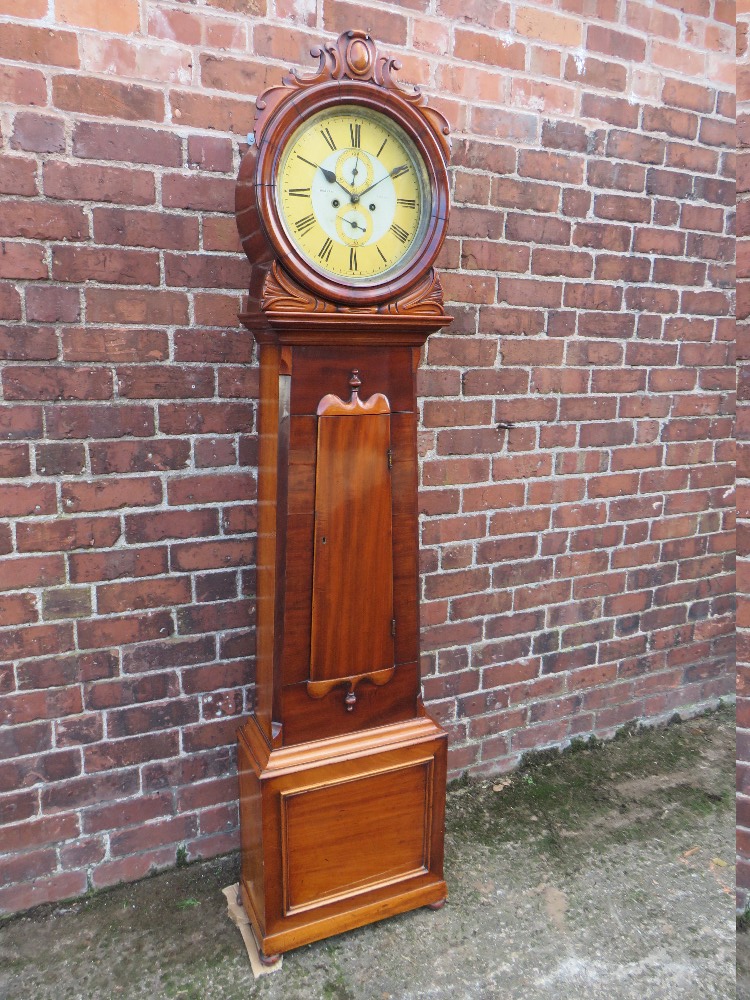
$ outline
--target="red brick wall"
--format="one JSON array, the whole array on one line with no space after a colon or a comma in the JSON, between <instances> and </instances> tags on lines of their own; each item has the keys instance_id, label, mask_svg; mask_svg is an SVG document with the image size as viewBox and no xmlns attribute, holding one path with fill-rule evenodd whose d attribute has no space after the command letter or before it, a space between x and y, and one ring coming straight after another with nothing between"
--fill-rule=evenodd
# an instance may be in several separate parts
<instances>
[{"instance_id":1,"label":"red brick wall","mask_svg":"<svg viewBox=\"0 0 750 1000\"><path fill-rule=\"evenodd\" d=\"M0 249L1 383L0 601L0 910L17 910L173 865L179 845L193 858L229 850L238 844L233 740L253 676L256 376L250 339L236 321L249 266L239 251L232 213L234 180L257 93L293 64L313 68L309 47L351 26L363 26L403 62L402 79L419 82L452 122L454 210L441 265L454 327L430 340L421 377L425 698L450 731L452 772L508 769L525 750L709 705L731 689L732 418L733 6L728 0L554 0L407 0L394 4L304 0L117 0L0 0Z\"/></svg>"},{"instance_id":2,"label":"red brick wall","mask_svg":"<svg viewBox=\"0 0 750 1000\"><path fill-rule=\"evenodd\" d=\"M738 344L737 379L738 390L737 451L738 567L737 654L737 780L737 905L743 911L750 902L750 552L750 405L750 281L750 192L750 53L748 49L748 28L750 24L750 5L746 2L737 7L740 15L737 26L737 76L738 98L737 135L738 156L737 189L737 276L737 340Z\"/></svg>"}]
</instances>

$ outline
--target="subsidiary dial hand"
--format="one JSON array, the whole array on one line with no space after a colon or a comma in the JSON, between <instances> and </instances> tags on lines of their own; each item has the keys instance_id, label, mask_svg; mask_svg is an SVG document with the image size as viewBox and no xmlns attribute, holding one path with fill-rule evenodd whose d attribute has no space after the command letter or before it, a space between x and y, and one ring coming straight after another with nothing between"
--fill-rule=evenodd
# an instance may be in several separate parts
<instances>
[{"instance_id":1,"label":"subsidiary dial hand","mask_svg":"<svg viewBox=\"0 0 750 1000\"><path fill-rule=\"evenodd\" d=\"M409 171L409 167L405 164L393 168L393 169L390 173L371 184L363 191L355 195L352 195L352 201L355 202L362 198L367 193L384 180L389 177L394 179Z\"/></svg>"}]
</instances>

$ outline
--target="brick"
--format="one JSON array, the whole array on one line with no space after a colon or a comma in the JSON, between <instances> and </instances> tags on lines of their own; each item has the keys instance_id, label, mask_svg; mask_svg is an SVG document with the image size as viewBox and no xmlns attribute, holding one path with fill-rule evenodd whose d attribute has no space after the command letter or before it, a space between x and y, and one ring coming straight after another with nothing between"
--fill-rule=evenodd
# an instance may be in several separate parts
<instances>
[{"instance_id":1,"label":"brick","mask_svg":"<svg viewBox=\"0 0 750 1000\"><path fill-rule=\"evenodd\" d=\"M478 105L472 108L472 129L480 135L490 138L498 138L513 142L526 142L530 143L535 142L538 128L538 120L535 114L512 111L499 112L496 108L491 108ZM533 104L537 103L532 99L527 103Z\"/></svg>"},{"instance_id":2,"label":"brick","mask_svg":"<svg viewBox=\"0 0 750 1000\"><path fill-rule=\"evenodd\" d=\"M94 227L94 238L98 243L165 249L181 249L185 250L198 249L199 232L197 219L182 216L175 213L132 211L121 209L96 208L93 213Z\"/></svg>"},{"instance_id":3,"label":"brick","mask_svg":"<svg viewBox=\"0 0 750 1000\"><path fill-rule=\"evenodd\" d=\"M584 161L580 157L544 151L530 150L522 150L519 154L518 172L521 177L533 177L537 179L577 185L582 183L584 174Z\"/></svg>"},{"instance_id":4,"label":"brick","mask_svg":"<svg viewBox=\"0 0 750 1000\"><path fill-rule=\"evenodd\" d=\"M256 485L254 477L248 473L221 473L196 476L190 476L172 480L168 485L169 502L171 506L190 504L227 502L233 500L250 500L256 497Z\"/></svg>"},{"instance_id":5,"label":"brick","mask_svg":"<svg viewBox=\"0 0 750 1000\"><path fill-rule=\"evenodd\" d=\"M30 367L18 366L6 372L3 381L5 396L7 400L57 400L61 399L74 400L109 399L113 394L111 374L106 369L96 368L77 368L67 369L61 366L47 367Z\"/></svg>"},{"instance_id":6,"label":"brick","mask_svg":"<svg viewBox=\"0 0 750 1000\"><path fill-rule=\"evenodd\" d=\"M241 252L241 246L235 220L224 216L210 216L204 218L203 229L203 246L205 250L211 250L237 253Z\"/></svg>"},{"instance_id":7,"label":"brick","mask_svg":"<svg viewBox=\"0 0 750 1000\"><path fill-rule=\"evenodd\" d=\"M165 166L180 166L182 161L181 141L177 135L168 131L132 126L93 122L78 122L73 132L72 149L75 157L101 160L112 160L143 164L153 164Z\"/></svg>"},{"instance_id":8,"label":"brick","mask_svg":"<svg viewBox=\"0 0 750 1000\"><path fill-rule=\"evenodd\" d=\"M52 252L52 279L70 282L82 282L93 281L103 283L112 283L144 285L158 285L160 281L160 268L158 255L152 252L136 250L104 249L89 247L55 246Z\"/></svg>"},{"instance_id":9,"label":"brick","mask_svg":"<svg viewBox=\"0 0 750 1000\"><path fill-rule=\"evenodd\" d=\"M145 120L160 122L164 120L165 104L161 91L136 84L127 84L90 77L66 75L54 77L52 83L52 103L57 108L75 113L118 118L132 121Z\"/></svg>"},{"instance_id":10,"label":"brick","mask_svg":"<svg viewBox=\"0 0 750 1000\"><path fill-rule=\"evenodd\" d=\"M30 458L28 445L22 444L9 444L7 445L0 445L0 468L4 478L12 478L30 475Z\"/></svg>"},{"instance_id":11,"label":"brick","mask_svg":"<svg viewBox=\"0 0 750 1000\"><path fill-rule=\"evenodd\" d=\"M670 78L665 80L662 92L662 99L665 104L701 113L710 113L714 108L716 97L716 93L713 89L684 81Z\"/></svg>"},{"instance_id":12,"label":"brick","mask_svg":"<svg viewBox=\"0 0 750 1000\"><path fill-rule=\"evenodd\" d=\"M587 167L587 182L594 187L606 189L616 189L634 192L643 192L645 188L646 172L644 166L627 163L614 163L604 160L589 160Z\"/></svg>"},{"instance_id":13,"label":"brick","mask_svg":"<svg viewBox=\"0 0 750 1000\"><path fill-rule=\"evenodd\" d=\"M90 589L85 587L81 588L68 587L45 591L42 597L42 612L44 620L51 620L86 617L92 613L92 597Z\"/></svg>"},{"instance_id":14,"label":"brick","mask_svg":"<svg viewBox=\"0 0 750 1000\"><path fill-rule=\"evenodd\" d=\"M18 290L6 284L0 287L0 319L21 319L21 299ZM13 335L10 333L6 336L10 339Z\"/></svg>"},{"instance_id":15,"label":"brick","mask_svg":"<svg viewBox=\"0 0 750 1000\"><path fill-rule=\"evenodd\" d=\"M8 886L0 891L0 908L6 912L27 910L43 904L57 902L76 897L86 892L88 883L85 870L70 872L63 872L17 886Z\"/></svg>"},{"instance_id":16,"label":"brick","mask_svg":"<svg viewBox=\"0 0 750 1000\"><path fill-rule=\"evenodd\" d=\"M142 205L153 204L155 200L155 188L154 175L150 171L86 164L72 164L49 160L44 166L44 190L47 197L62 200L76 200L121 203L131 205Z\"/></svg>"},{"instance_id":17,"label":"brick","mask_svg":"<svg viewBox=\"0 0 750 1000\"><path fill-rule=\"evenodd\" d=\"M159 406L159 424L161 432L167 434L188 434L250 432L253 427L253 412L250 404L229 402L215 403L166 403Z\"/></svg>"},{"instance_id":18,"label":"brick","mask_svg":"<svg viewBox=\"0 0 750 1000\"><path fill-rule=\"evenodd\" d=\"M647 199L608 194L600 194L594 198L594 214L600 218L609 219L617 221L644 223L651 221L651 202Z\"/></svg>"},{"instance_id":19,"label":"brick","mask_svg":"<svg viewBox=\"0 0 750 1000\"><path fill-rule=\"evenodd\" d=\"M148 325L186 324L188 320L188 306L186 296L182 293L163 290L128 290L87 288L85 293L88 321L95 323L113 323Z\"/></svg>"},{"instance_id":20,"label":"brick","mask_svg":"<svg viewBox=\"0 0 750 1000\"><path fill-rule=\"evenodd\" d=\"M74 32L56 31L51 29L10 23L0 24L0 58L76 69L80 66L77 37Z\"/></svg>"},{"instance_id":21,"label":"brick","mask_svg":"<svg viewBox=\"0 0 750 1000\"><path fill-rule=\"evenodd\" d=\"M643 114L643 126L645 130L655 132L663 132L683 139L695 139L698 131L698 120L696 116L687 112L663 108L645 107Z\"/></svg>"},{"instance_id":22,"label":"brick","mask_svg":"<svg viewBox=\"0 0 750 1000\"><path fill-rule=\"evenodd\" d=\"M11 148L43 153L61 152L65 147L65 128L63 120L52 116L27 112L18 112L14 119L10 144Z\"/></svg>"},{"instance_id":23,"label":"brick","mask_svg":"<svg viewBox=\"0 0 750 1000\"><path fill-rule=\"evenodd\" d=\"M454 49L453 53L456 58L506 69L523 69L525 64L525 48L523 44L516 42L508 42L490 34L463 28L457 28L455 32Z\"/></svg>"},{"instance_id":24,"label":"brick","mask_svg":"<svg viewBox=\"0 0 750 1000\"><path fill-rule=\"evenodd\" d=\"M236 256L212 255L203 253L194 255L186 254L164 254L165 279L168 286L207 287L232 287L244 290L249 285L250 269L247 261Z\"/></svg>"},{"instance_id":25,"label":"brick","mask_svg":"<svg viewBox=\"0 0 750 1000\"><path fill-rule=\"evenodd\" d=\"M54 485L48 484L38 484L26 485L9 483L0 486L0 509L4 517L20 517L53 513L56 508Z\"/></svg>"},{"instance_id":26,"label":"brick","mask_svg":"<svg viewBox=\"0 0 750 1000\"><path fill-rule=\"evenodd\" d=\"M164 578L149 577L134 582L105 584L97 587L97 609L100 614L109 614L145 608L168 606L187 603L191 600L190 582L188 578L182 577Z\"/></svg>"},{"instance_id":27,"label":"brick","mask_svg":"<svg viewBox=\"0 0 750 1000\"><path fill-rule=\"evenodd\" d=\"M24 16L29 19L36 19L43 18L47 12L47 7L44 0L28 0L24 8ZM0 12L4 15L12 15L17 13L17 7L14 0L0 0Z\"/></svg>"},{"instance_id":28,"label":"brick","mask_svg":"<svg viewBox=\"0 0 750 1000\"><path fill-rule=\"evenodd\" d=\"M165 332L156 330L118 329L98 329L91 326L62 330L63 357L67 361L106 361L111 363L141 361L158 361L167 359L169 354L168 338ZM78 301L78 293L76 289L75 294Z\"/></svg>"},{"instance_id":29,"label":"brick","mask_svg":"<svg viewBox=\"0 0 750 1000\"><path fill-rule=\"evenodd\" d=\"M661 164L664 160L666 149L666 143L662 140L629 132L611 130L607 140L607 155L622 159L630 160L641 163L656 164Z\"/></svg>"},{"instance_id":30,"label":"brick","mask_svg":"<svg viewBox=\"0 0 750 1000\"><path fill-rule=\"evenodd\" d=\"M244 333L233 330L213 330L210 337L206 337L205 332L192 329L176 330L174 336L175 360L179 362L233 362L237 363L250 362L252 358L252 339ZM203 296L195 295L196 309L200 308L197 301L202 298L206 304L205 308L213 314L214 310L210 302L218 297L211 295ZM236 324L236 300L232 300L233 318L232 325ZM248 395L258 395L256 390Z\"/></svg>"},{"instance_id":31,"label":"brick","mask_svg":"<svg viewBox=\"0 0 750 1000\"><path fill-rule=\"evenodd\" d=\"M139 549L132 546L119 551L80 553L73 553L69 556L70 578L73 583L90 582L117 579L123 577L137 577L166 574L168 567L167 548L153 547Z\"/></svg>"},{"instance_id":32,"label":"brick","mask_svg":"<svg viewBox=\"0 0 750 1000\"><path fill-rule=\"evenodd\" d=\"M190 461L190 442L177 439L167 440L149 439L134 441L117 440L105 442L92 442L89 446L91 472L95 475L103 475L115 473L152 472L186 468Z\"/></svg>"},{"instance_id":33,"label":"brick","mask_svg":"<svg viewBox=\"0 0 750 1000\"><path fill-rule=\"evenodd\" d=\"M62 520L30 522L21 523L17 527L17 546L19 552L44 551L53 552L63 550L67 551L82 548L111 546L117 541L121 532L119 519L114 517L84 518L69 518Z\"/></svg>"},{"instance_id":34,"label":"brick","mask_svg":"<svg viewBox=\"0 0 750 1000\"><path fill-rule=\"evenodd\" d=\"M621 92L626 89L627 75L626 68L620 64L602 60L591 57L581 60L568 55L565 64L564 76L566 80L580 82L591 88L603 89Z\"/></svg>"},{"instance_id":35,"label":"brick","mask_svg":"<svg viewBox=\"0 0 750 1000\"><path fill-rule=\"evenodd\" d=\"M0 325L0 358L7 361L24 360L49 360L57 358L57 339L53 330L15 325L6 327Z\"/></svg>"},{"instance_id":36,"label":"brick","mask_svg":"<svg viewBox=\"0 0 750 1000\"><path fill-rule=\"evenodd\" d=\"M175 756L179 749L179 738L177 732L167 734L146 734L130 739L99 743L84 750L85 765L87 773L103 772L118 767L144 763ZM127 832L120 832L117 837L126 840Z\"/></svg>"},{"instance_id":37,"label":"brick","mask_svg":"<svg viewBox=\"0 0 750 1000\"><path fill-rule=\"evenodd\" d=\"M0 278L9 279L32 279L47 278L48 270L44 255L44 249L39 245L1 241L0 246Z\"/></svg>"},{"instance_id":38,"label":"brick","mask_svg":"<svg viewBox=\"0 0 750 1000\"><path fill-rule=\"evenodd\" d=\"M193 367L183 368L171 365L122 366L118 369L117 378L118 395L123 398L174 398L207 397L213 395L214 381L213 369Z\"/></svg>"},{"instance_id":39,"label":"brick","mask_svg":"<svg viewBox=\"0 0 750 1000\"><path fill-rule=\"evenodd\" d=\"M604 121L622 128L634 129L638 126L639 108L628 101L589 93L585 93L582 98L581 105L581 113L584 117L596 120Z\"/></svg>"},{"instance_id":40,"label":"brick","mask_svg":"<svg viewBox=\"0 0 750 1000\"><path fill-rule=\"evenodd\" d=\"M131 34L139 29L139 8L137 0L123 0L115 10L109 10L96 0L57 0L56 13L60 20L65 23L112 33Z\"/></svg>"},{"instance_id":41,"label":"brick","mask_svg":"<svg viewBox=\"0 0 750 1000\"><path fill-rule=\"evenodd\" d=\"M577 46L581 44L582 38L582 24L577 19L531 8L519 8L516 12L515 23L516 31L524 36L558 45Z\"/></svg>"},{"instance_id":42,"label":"brick","mask_svg":"<svg viewBox=\"0 0 750 1000\"><path fill-rule=\"evenodd\" d=\"M47 89L44 74L38 70L3 65L0 69L0 102L22 107L27 106L41 106L47 104Z\"/></svg>"},{"instance_id":43,"label":"brick","mask_svg":"<svg viewBox=\"0 0 750 1000\"><path fill-rule=\"evenodd\" d=\"M109 510L127 507L149 506L159 504L162 499L162 485L157 477L133 477L112 482L105 480L97 480L86 482L73 482L65 483L62 488L62 507L67 512Z\"/></svg>"},{"instance_id":44,"label":"brick","mask_svg":"<svg viewBox=\"0 0 750 1000\"><path fill-rule=\"evenodd\" d=\"M38 615L36 598L31 594L18 594L4 597L0 611L0 627L30 623L38 620Z\"/></svg>"},{"instance_id":45,"label":"brick","mask_svg":"<svg viewBox=\"0 0 750 1000\"><path fill-rule=\"evenodd\" d=\"M597 223L578 223L574 228L572 241L575 245L597 249L605 249L615 251L626 251L630 249L632 234L630 227L608 225Z\"/></svg>"},{"instance_id":46,"label":"brick","mask_svg":"<svg viewBox=\"0 0 750 1000\"><path fill-rule=\"evenodd\" d=\"M47 323L71 323L80 320L80 298L78 290L74 288L67 288L57 284L53 286L27 286L25 291L26 313L28 319L36 322ZM58 352L38 358L40 360L56 357ZM54 331L42 331L54 338ZM27 360L31 360L31 356L27 356Z\"/></svg>"},{"instance_id":47,"label":"brick","mask_svg":"<svg viewBox=\"0 0 750 1000\"><path fill-rule=\"evenodd\" d=\"M46 655L54 651L64 652L73 649L73 634L71 625L36 625L30 624L21 629L12 629L0 632L0 659L6 660Z\"/></svg>"},{"instance_id":48,"label":"brick","mask_svg":"<svg viewBox=\"0 0 750 1000\"><path fill-rule=\"evenodd\" d=\"M234 213L234 202L235 180L227 178L206 177L199 175L165 174L162 183L162 196L164 207L171 208L230 213Z\"/></svg>"},{"instance_id":49,"label":"brick","mask_svg":"<svg viewBox=\"0 0 750 1000\"><path fill-rule=\"evenodd\" d=\"M22 589L28 587L34 587L63 582L65 575L65 569L63 557L59 555L51 556L8 559L4 560L0 572L0 590L4 591Z\"/></svg>"},{"instance_id":50,"label":"brick","mask_svg":"<svg viewBox=\"0 0 750 1000\"><path fill-rule=\"evenodd\" d=\"M18 665L19 690L52 687L61 687L112 675L118 670L118 659L108 651L95 654L81 654L30 661Z\"/></svg>"},{"instance_id":51,"label":"brick","mask_svg":"<svg viewBox=\"0 0 750 1000\"><path fill-rule=\"evenodd\" d=\"M587 30L587 48L593 51L612 56L632 62L644 62L646 51L646 45L644 40L638 36L590 23Z\"/></svg>"},{"instance_id":52,"label":"brick","mask_svg":"<svg viewBox=\"0 0 750 1000\"><path fill-rule=\"evenodd\" d=\"M78 623L76 627L79 645L83 649L100 649L110 646L153 640L167 637L173 633L174 628L171 613L164 611L155 611L139 615L115 617L103 620L99 619Z\"/></svg>"},{"instance_id":53,"label":"brick","mask_svg":"<svg viewBox=\"0 0 750 1000\"><path fill-rule=\"evenodd\" d=\"M593 270L593 257L586 253L576 253L569 250L553 250L536 248L533 252L531 273L549 276L555 276L564 275L581 278L590 276Z\"/></svg>"},{"instance_id":54,"label":"brick","mask_svg":"<svg viewBox=\"0 0 750 1000\"><path fill-rule=\"evenodd\" d=\"M125 436L151 436L154 431L154 416L152 408L143 406L131 405L126 406L103 403L99 406L77 405L57 405L44 410L48 437L62 439L117 438Z\"/></svg>"},{"instance_id":55,"label":"brick","mask_svg":"<svg viewBox=\"0 0 750 1000\"><path fill-rule=\"evenodd\" d=\"M270 84L269 75L269 67L262 62L245 59L239 59L207 53L202 53L200 57L200 65L201 81L204 87L242 94L258 95Z\"/></svg>"},{"instance_id":56,"label":"brick","mask_svg":"<svg viewBox=\"0 0 750 1000\"><path fill-rule=\"evenodd\" d=\"M185 126L232 132L245 136L253 129L254 117L254 103L249 97L245 100L228 98L225 94L211 95L172 90L168 94L174 120Z\"/></svg>"}]
</instances>

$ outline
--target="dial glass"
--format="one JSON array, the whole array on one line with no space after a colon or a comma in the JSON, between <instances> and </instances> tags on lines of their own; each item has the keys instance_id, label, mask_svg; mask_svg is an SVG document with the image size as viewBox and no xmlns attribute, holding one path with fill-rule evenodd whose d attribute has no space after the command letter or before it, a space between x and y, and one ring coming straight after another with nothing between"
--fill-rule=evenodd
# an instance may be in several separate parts
<instances>
[{"instance_id":1,"label":"dial glass","mask_svg":"<svg viewBox=\"0 0 750 1000\"><path fill-rule=\"evenodd\" d=\"M351 284L366 284L387 279L404 269L421 246L431 210L429 181L421 156L402 128L387 116L355 105L342 105L314 116L293 133L281 156L276 185L276 201L285 233L308 263L318 271Z\"/></svg>"}]
</instances>

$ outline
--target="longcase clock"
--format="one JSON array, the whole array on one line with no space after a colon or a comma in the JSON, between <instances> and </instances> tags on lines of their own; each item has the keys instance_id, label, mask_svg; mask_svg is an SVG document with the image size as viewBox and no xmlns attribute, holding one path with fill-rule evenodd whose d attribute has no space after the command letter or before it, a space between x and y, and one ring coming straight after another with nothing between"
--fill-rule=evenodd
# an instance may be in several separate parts
<instances>
[{"instance_id":1,"label":"longcase clock","mask_svg":"<svg viewBox=\"0 0 750 1000\"><path fill-rule=\"evenodd\" d=\"M321 62L313 76L291 75L259 97L253 144L243 160L237 187L237 225L253 269L247 311L240 316L260 346L257 674L255 709L239 731L242 898L265 960L300 945L420 906L440 907L447 896L442 867L447 737L422 706L419 667L419 641L416 369L426 336L448 323L434 266L448 221L448 126L421 94L395 82L398 61L381 56L366 31L347 31L334 44L312 50Z\"/></svg>"}]
</instances>

